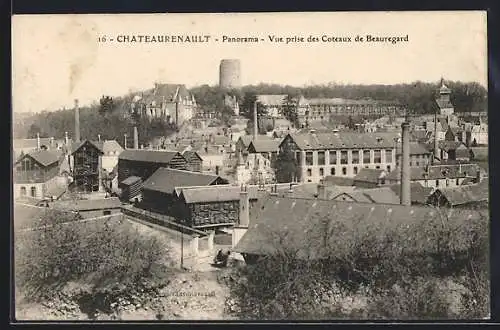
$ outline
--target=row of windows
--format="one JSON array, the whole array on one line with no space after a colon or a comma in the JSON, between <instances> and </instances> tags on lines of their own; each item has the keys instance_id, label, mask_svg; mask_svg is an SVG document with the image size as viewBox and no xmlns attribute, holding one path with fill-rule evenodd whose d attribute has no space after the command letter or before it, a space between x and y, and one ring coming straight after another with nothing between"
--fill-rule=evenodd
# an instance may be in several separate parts
<instances>
[{"instance_id":1,"label":"row of windows","mask_svg":"<svg viewBox=\"0 0 500 330\"><path fill-rule=\"evenodd\" d=\"M333 168L330 168L330 175L334 176L338 175L335 167L331 167ZM319 176L323 177L325 176L325 172L324 168L319 168ZM341 170L341 174L345 176L346 174L347 176L347 167L342 167ZM353 175L357 175L359 170L357 166L353 166ZM312 176L312 169L308 167L307 172L307 176ZM386 170L387 168L387 172L391 172L391 166L387 164ZM376 169L380 169L381 167L376 165ZM365 168L369 168L369 166L365 166Z\"/></svg>"},{"instance_id":2,"label":"row of windows","mask_svg":"<svg viewBox=\"0 0 500 330\"><path fill-rule=\"evenodd\" d=\"M351 150L351 164L360 164L360 150ZM317 151L317 165L326 165L325 151ZM329 165L338 164L337 150L332 150L329 154ZM382 157L381 150L373 150L373 163L382 163ZM348 150L340 150L340 164L348 164ZM371 150L363 150L362 155L363 163L371 163ZM393 152L390 148L385 151L385 163L393 163ZM306 152L306 165L314 165L313 156L313 152ZM297 157L300 158L300 153L298 153Z\"/></svg>"},{"instance_id":3,"label":"row of windows","mask_svg":"<svg viewBox=\"0 0 500 330\"><path fill-rule=\"evenodd\" d=\"M37 195L37 188L33 186L30 190L30 196L32 197L36 197ZM27 196L27 191L26 187L22 186L20 189L20 192L21 196Z\"/></svg>"}]
</instances>

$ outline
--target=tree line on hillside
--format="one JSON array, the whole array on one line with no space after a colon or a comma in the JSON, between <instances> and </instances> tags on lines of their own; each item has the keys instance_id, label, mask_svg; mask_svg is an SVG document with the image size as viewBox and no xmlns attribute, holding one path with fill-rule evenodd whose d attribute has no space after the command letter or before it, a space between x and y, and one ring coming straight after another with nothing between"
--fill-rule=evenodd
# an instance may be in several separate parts
<instances>
[{"instance_id":1,"label":"tree line on hillside","mask_svg":"<svg viewBox=\"0 0 500 330\"><path fill-rule=\"evenodd\" d=\"M417 82L410 84L382 85L349 85L333 84L300 87L272 84L264 84L244 86L240 89L226 89L215 86L204 85L195 87L190 90L193 94L198 104L200 111L216 113L224 124L230 124L231 117L234 113L231 107L223 103L226 95L235 96L239 103L241 115L252 120L253 114L253 105L258 94L283 94L287 96L284 102L285 115L290 121L295 122L296 114L294 110L295 98L301 95L307 98L336 98L359 99L367 98L383 100L394 100L406 105L410 113L418 114L433 113L436 109L435 99L438 95L439 84L434 83ZM130 103L134 94L130 93L122 97L113 98L104 96L99 102L94 102L91 106L80 108L81 134L82 138L96 139L98 134L104 139L123 139L125 133L131 136L133 125L138 123L140 143L147 143L150 138L160 136L168 136L176 130L174 126L158 121L149 121L144 118L131 116ZM42 137L54 136L61 139L66 131L72 135L74 130L74 109L65 109L52 112L43 112L25 120L17 122L14 131L14 138L34 138L38 132ZM451 90L451 100L457 112L470 111L474 112L487 110L487 92L485 88L476 82L465 82L444 81ZM265 111L262 105L258 105L258 116L264 115Z\"/></svg>"}]
</instances>

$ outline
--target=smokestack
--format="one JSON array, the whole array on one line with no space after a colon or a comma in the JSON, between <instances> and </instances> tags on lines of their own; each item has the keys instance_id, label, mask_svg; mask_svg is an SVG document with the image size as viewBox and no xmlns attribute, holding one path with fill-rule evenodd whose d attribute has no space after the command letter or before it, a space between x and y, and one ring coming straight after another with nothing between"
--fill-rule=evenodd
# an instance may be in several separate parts
<instances>
[{"instance_id":1,"label":"smokestack","mask_svg":"<svg viewBox=\"0 0 500 330\"><path fill-rule=\"evenodd\" d=\"M98 134L98 142L101 142L101 136L102 135Z\"/></svg>"},{"instance_id":2,"label":"smokestack","mask_svg":"<svg viewBox=\"0 0 500 330\"><path fill-rule=\"evenodd\" d=\"M78 99L75 99L75 136L75 140L76 142L80 142L80 131L79 112L79 106Z\"/></svg>"},{"instance_id":3,"label":"smokestack","mask_svg":"<svg viewBox=\"0 0 500 330\"><path fill-rule=\"evenodd\" d=\"M41 146L40 137L39 133L37 133L37 150L40 150Z\"/></svg>"},{"instance_id":4,"label":"smokestack","mask_svg":"<svg viewBox=\"0 0 500 330\"><path fill-rule=\"evenodd\" d=\"M124 149L127 149L127 134L124 134Z\"/></svg>"},{"instance_id":5,"label":"smokestack","mask_svg":"<svg viewBox=\"0 0 500 330\"><path fill-rule=\"evenodd\" d=\"M437 159L439 159L438 154L439 149L438 144L438 140L437 133L438 135L437 128L438 130L437 115L437 110L435 111L434 122L434 152L432 162L432 164L435 164Z\"/></svg>"},{"instance_id":6,"label":"smokestack","mask_svg":"<svg viewBox=\"0 0 500 330\"><path fill-rule=\"evenodd\" d=\"M247 188L247 186L242 186L242 190L240 191L239 212L239 226L242 227L248 227L249 225L249 198Z\"/></svg>"},{"instance_id":7,"label":"smokestack","mask_svg":"<svg viewBox=\"0 0 500 330\"><path fill-rule=\"evenodd\" d=\"M407 206L411 205L410 176L410 155L409 132L409 126L410 126L408 122L404 122L402 125L402 151L401 174L401 190L400 197L401 205L405 205Z\"/></svg>"},{"instance_id":8,"label":"smokestack","mask_svg":"<svg viewBox=\"0 0 500 330\"><path fill-rule=\"evenodd\" d=\"M257 111L257 99L254 103L253 115L254 123L254 127L253 136L254 140L256 140L258 135L258 128Z\"/></svg>"},{"instance_id":9,"label":"smokestack","mask_svg":"<svg viewBox=\"0 0 500 330\"><path fill-rule=\"evenodd\" d=\"M68 148L69 147L69 143L68 132L65 132L65 144Z\"/></svg>"},{"instance_id":10,"label":"smokestack","mask_svg":"<svg viewBox=\"0 0 500 330\"><path fill-rule=\"evenodd\" d=\"M133 130L134 142L134 149L139 149L138 133L137 126L134 126Z\"/></svg>"}]
</instances>

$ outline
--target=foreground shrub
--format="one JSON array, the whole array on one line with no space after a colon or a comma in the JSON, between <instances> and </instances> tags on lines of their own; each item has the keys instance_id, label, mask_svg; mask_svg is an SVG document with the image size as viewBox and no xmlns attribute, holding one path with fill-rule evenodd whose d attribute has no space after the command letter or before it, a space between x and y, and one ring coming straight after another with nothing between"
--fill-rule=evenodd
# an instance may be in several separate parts
<instances>
[{"instance_id":1,"label":"foreground shrub","mask_svg":"<svg viewBox=\"0 0 500 330\"><path fill-rule=\"evenodd\" d=\"M16 287L32 300L45 300L54 298L69 282L85 283L92 296L99 297L103 294L111 293L114 295L127 294L163 283L168 273L166 266L168 259L168 247L156 238L142 235L127 222L114 218L62 224L60 217L65 215L60 214L56 217L44 220L45 226L40 230L16 234L15 269Z\"/></svg>"}]
</instances>

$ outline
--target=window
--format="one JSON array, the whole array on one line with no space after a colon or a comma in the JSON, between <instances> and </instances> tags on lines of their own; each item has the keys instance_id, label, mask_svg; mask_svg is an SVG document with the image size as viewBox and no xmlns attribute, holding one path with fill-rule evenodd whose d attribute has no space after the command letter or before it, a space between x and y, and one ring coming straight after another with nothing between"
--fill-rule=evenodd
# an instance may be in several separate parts
<instances>
[{"instance_id":1,"label":"window","mask_svg":"<svg viewBox=\"0 0 500 330\"><path fill-rule=\"evenodd\" d=\"M313 152L306 152L306 165L313 165Z\"/></svg>"},{"instance_id":2,"label":"window","mask_svg":"<svg viewBox=\"0 0 500 330\"><path fill-rule=\"evenodd\" d=\"M449 179L445 179L447 180L444 182L446 182L446 186L449 186L450 184Z\"/></svg>"},{"instance_id":3,"label":"window","mask_svg":"<svg viewBox=\"0 0 500 330\"><path fill-rule=\"evenodd\" d=\"M358 167L354 166L356 167L353 167L354 176L355 175L359 174L358 173Z\"/></svg>"},{"instance_id":4,"label":"window","mask_svg":"<svg viewBox=\"0 0 500 330\"><path fill-rule=\"evenodd\" d=\"M103 215L111 215L111 210L104 210L103 213Z\"/></svg>"},{"instance_id":5,"label":"window","mask_svg":"<svg viewBox=\"0 0 500 330\"><path fill-rule=\"evenodd\" d=\"M378 165L377 164L376 169L380 169L380 166Z\"/></svg>"},{"instance_id":6,"label":"window","mask_svg":"<svg viewBox=\"0 0 500 330\"><path fill-rule=\"evenodd\" d=\"M335 150L330 150L329 155L330 160L329 161L330 164L333 165L337 164L337 151Z\"/></svg>"},{"instance_id":7,"label":"window","mask_svg":"<svg viewBox=\"0 0 500 330\"><path fill-rule=\"evenodd\" d=\"M23 186L20 188L20 192L21 196L26 196L27 192L26 189L27 188Z\"/></svg>"},{"instance_id":8,"label":"window","mask_svg":"<svg viewBox=\"0 0 500 330\"><path fill-rule=\"evenodd\" d=\"M307 176L312 176L312 169L308 168L307 171Z\"/></svg>"},{"instance_id":9,"label":"window","mask_svg":"<svg viewBox=\"0 0 500 330\"><path fill-rule=\"evenodd\" d=\"M342 150L341 153L341 164L347 164L347 150Z\"/></svg>"},{"instance_id":10,"label":"window","mask_svg":"<svg viewBox=\"0 0 500 330\"><path fill-rule=\"evenodd\" d=\"M343 175L347 175L347 171L346 167L343 167L342 169L342 173Z\"/></svg>"},{"instance_id":11,"label":"window","mask_svg":"<svg viewBox=\"0 0 500 330\"><path fill-rule=\"evenodd\" d=\"M36 197L36 193L37 193L36 187L31 187L31 197Z\"/></svg>"},{"instance_id":12,"label":"window","mask_svg":"<svg viewBox=\"0 0 500 330\"><path fill-rule=\"evenodd\" d=\"M375 150L374 153L374 163L381 163L381 150Z\"/></svg>"},{"instance_id":13,"label":"window","mask_svg":"<svg viewBox=\"0 0 500 330\"><path fill-rule=\"evenodd\" d=\"M390 172L391 171L391 167L389 164L387 167L387 172Z\"/></svg>"},{"instance_id":14,"label":"window","mask_svg":"<svg viewBox=\"0 0 500 330\"><path fill-rule=\"evenodd\" d=\"M456 185L459 186L460 185L459 178L456 178Z\"/></svg>"},{"instance_id":15,"label":"window","mask_svg":"<svg viewBox=\"0 0 500 330\"><path fill-rule=\"evenodd\" d=\"M371 162L370 154L370 150L364 150L363 153L363 163L367 164Z\"/></svg>"},{"instance_id":16,"label":"window","mask_svg":"<svg viewBox=\"0 0 500 330\"><path fill-rule=\"evenodd\" d=\"M325 151L318 151L318 165L325 165Z\"/></svg>"},{"instance_id":17,"label":"window","mask_svg":"<svg viewBox=\"0 0 500 330\"><path fill-rule=\"evenodd\" d=\"M309 179L306 181L309 182L309 183L313 181Z\"/></svg>"},{"instance_id":18,"label":"window","mask_svg":"<svg viewBox=\"0 0 500 330\"><path fill-rule=\"evenodd\" d=\"M358 164L359 162L359 150L352 150L352 164Z\"/></svg>"},{"instance_id":19,"label":"window","mask_svg":"<svg viewBox=\"0 0 500 330\"><path fill-rule=\"evenodd\" d=\"M385 158L386 158L385 162L388 163L392 163L393 161L393 154L392 149L386 149L385 152Z\"/></svg>"},{"instance_id":20,"label":"window","mask_svg":"<svg viewBox=\"0 0 500 330\"><path fill-rule=\"evenodd\" d=\"M331 175L335 176L336 170L333 166L330 171Z\"/></svg>"},{"instance_id":21,"label":"window","mask_svg":"<svg viewBox=\"0 0 500 330\"><path fill-rule=\"evenodd\" d=\"M319 170L319 174L322 178L324 175L324 168L320 168Z\"/></svg>"},{"instance_id":22,"label":"window","mask_svg":"<svg viewBox=\"0 0 500 330\"><path fill-rule=\"evenodd\" d=\"M436 187L439 187L439 180L435 180Z\"/></svg>"},{"instance_id":23,"label":"window","mask_svg":"<svg viewBox=\"0 0 500 330\"><path fill-rule=\"evenodd\" d=\"M301 153L302 152L298 151L295 153L295 157L296 159L298 164L301 164Z\"/></svg>"}]
</instances>

